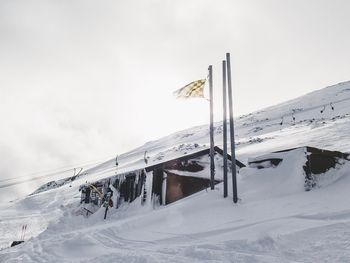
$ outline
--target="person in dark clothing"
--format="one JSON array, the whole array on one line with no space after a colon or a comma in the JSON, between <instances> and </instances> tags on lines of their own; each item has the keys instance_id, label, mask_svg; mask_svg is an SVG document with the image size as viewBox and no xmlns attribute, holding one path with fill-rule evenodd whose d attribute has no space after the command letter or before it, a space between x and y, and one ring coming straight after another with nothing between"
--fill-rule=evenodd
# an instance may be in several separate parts
<instances>
[{"instance_id":1,"label":"person in dark clothing","mask_svg":"<svg viewBox=\"0 0 350 263\"><path fill-rule=\"evenodd\" d=\"M105 204L107 202L109 202L109 206L113 207L113 203L112 199L113 193L112 189L109 187L108 187L106 192L103 197L102 203Z\"/></svg>"}]
</instances>

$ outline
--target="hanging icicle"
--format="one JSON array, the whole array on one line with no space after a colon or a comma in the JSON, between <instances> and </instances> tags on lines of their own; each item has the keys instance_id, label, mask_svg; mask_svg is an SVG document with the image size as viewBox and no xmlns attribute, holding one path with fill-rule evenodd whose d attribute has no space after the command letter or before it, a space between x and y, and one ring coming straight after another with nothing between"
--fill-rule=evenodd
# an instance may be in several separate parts
<instances>
[{"instance_id":1,"label":"hanging icicle","mask_svg":"<svg viewBox=\"0 0 350 263\"><path fill-rule=\"evenodd\" d=\"M144 154L144 161L146 165L148 163L148 159L146 155L147 153L147 151L145 151Z\"/></svg>"}]
</instances>

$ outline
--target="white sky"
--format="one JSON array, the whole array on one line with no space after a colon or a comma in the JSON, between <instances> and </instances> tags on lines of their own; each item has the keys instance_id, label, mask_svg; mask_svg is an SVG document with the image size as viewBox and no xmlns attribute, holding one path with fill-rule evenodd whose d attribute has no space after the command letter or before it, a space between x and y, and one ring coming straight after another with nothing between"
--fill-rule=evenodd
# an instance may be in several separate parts
<instances>
[{"instance_id":1,"label":"white sky","mask_svg":"<svg viewBox=\"0 0 350 263\"><path fill-rule=\"evenodd\" d=\"M221 120L221 62L227 52L231 52L235 115L246 113L343 81L350 80L350 0L216 0L108 0L102 1L80 0L48 0L44 1L22 0L0 0L0 178L6 178L97 159L123 152L172 132L208 122L208 102L203 100L179 101L172 98L172 92L193 80L206 77L208 64L213 64L215 73L214 80L216 121Z\"/></svg>"}]
</instances>

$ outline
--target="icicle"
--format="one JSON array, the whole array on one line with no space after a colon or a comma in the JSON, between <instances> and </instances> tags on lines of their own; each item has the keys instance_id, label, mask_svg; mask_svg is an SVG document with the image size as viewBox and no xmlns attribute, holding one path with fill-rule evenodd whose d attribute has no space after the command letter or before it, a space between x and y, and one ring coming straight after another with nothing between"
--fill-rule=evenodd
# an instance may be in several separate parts
<instances>
[{"instance_id":1,"label":"icicle","mask_svg":"<svg viewBox=\"0 0 350 263\"><path fill-rule=\"evenodd\" d=\"M146 156L147 152L146 150L144 153L144 161L146 165L148 162L148 157Z\"/></svg>"}]
</instances>

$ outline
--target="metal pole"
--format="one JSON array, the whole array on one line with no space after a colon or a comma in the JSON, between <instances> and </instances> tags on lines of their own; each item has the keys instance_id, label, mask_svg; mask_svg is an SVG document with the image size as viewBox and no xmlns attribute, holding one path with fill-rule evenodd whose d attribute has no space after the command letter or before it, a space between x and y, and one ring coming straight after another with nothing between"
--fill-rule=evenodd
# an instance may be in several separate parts
<instances>
[{"instance_id":1,"label":"metal pole","mask_svg":"<svg viewBox=\"0 0 350 263\"><path fill-rule=\"evenodd\" d=\"M212 65L210 65L208 69L209 71L209 81L210 109L210 184L212 191L214 188L215 166L214 161L214 136L213 117L213 84L212 69Z\"/></svg>"},{"instance_id":2,"label":"metal pole","mask_svg":"<svg viewBox=\"0 0 350 263\"><path fill-rule=\"evenodd\" d=\"M223 173L224 171L223 178L223 187L224 185L223 194L224 198L226 198L228 194L228 189L227 172L228 168L227 161L227 100L226 96L227 98L226 92L227 94L226 81L226 60L222 61L223 79Z\"/></svg>"},{"instance_id":3,"label":"metal pole","mask_svg":"<svg viewBox=\"0 0 350 263\"><path fill-rule=\"evenodd\" d=\"M230 53L226 53L227 69L228 89L229 102L230 128L231 149L231 162L232 178L233 198L233 202L237 204L238 198L237 189L236 168L235 144L235 142L234 123L233 116L233 102L232 89L231 74Z\"/></svg>"}]
</instances>

